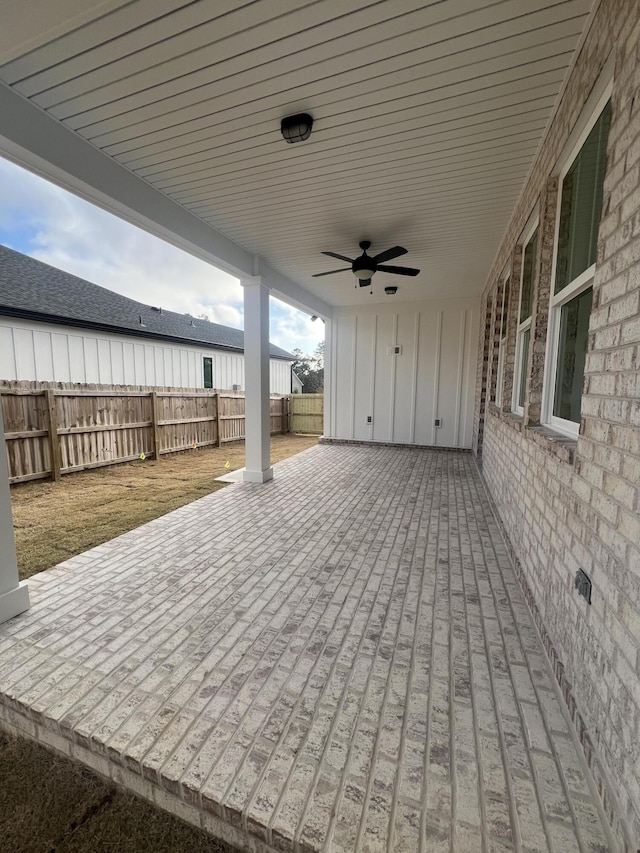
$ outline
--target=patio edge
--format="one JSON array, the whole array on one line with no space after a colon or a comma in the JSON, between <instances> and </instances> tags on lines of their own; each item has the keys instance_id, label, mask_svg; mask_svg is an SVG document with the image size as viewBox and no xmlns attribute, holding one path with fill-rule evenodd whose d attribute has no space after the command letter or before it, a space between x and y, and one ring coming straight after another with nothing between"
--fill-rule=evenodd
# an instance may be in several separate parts
<instances>
[{"instance_id":1,"label":"patio edge","mask_svg":"<svg viewBox=\"0 0 640 853\"><path fill-rule=\"evenodd\" d=\"M41 724L9 708L0 701L0 730L11 736L24 737L48 750L90 769L106 782L129 794L133 794L156 808L168 813L184 822L201 830L214 839L221 841L245 853L280 853L276 849L248 831L231 825L210 812L190 804L124 766L113 763L103 756L89 750Z\"/></svg>"}]
</instances>

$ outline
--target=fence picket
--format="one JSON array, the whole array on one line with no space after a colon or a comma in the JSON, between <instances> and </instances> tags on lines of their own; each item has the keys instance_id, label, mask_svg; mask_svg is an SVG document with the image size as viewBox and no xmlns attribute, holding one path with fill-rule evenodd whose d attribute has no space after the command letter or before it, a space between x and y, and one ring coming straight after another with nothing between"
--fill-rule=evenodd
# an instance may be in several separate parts
<instances>
[{"instance_id":1,"label":"fence picket","mask_svg":"<svg viewBox=\"0 0 640 853\"><path fill-rule=\"evenodd\" d=\"M0 404L3 408L10 482L14 483L34 479L52 477L56 480L66 473L134 460L142 454L153 453L156 458L168 453L240 440L245 438L245 396L236 393L211 390L91 385L60 383L0 381ZM289 430L289 405L287 397L276 396L270 400L271 433L283 433Z\"/></svg>"}]
</instances>

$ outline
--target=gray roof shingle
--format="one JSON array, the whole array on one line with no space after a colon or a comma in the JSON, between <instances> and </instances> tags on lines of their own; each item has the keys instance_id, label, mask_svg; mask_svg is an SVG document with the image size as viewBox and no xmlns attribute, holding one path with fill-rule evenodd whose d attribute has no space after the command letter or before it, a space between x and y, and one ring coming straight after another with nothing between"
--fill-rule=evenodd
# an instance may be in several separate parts
<instances>
[{"instance_id":1,"label":"gray roof shingle","mask_svg":"<svg viewBox=\"0 0 640 853\"><path fill-rule=\"evenodd\" d=\"M147 337L158 337L240 352L244 351L244 331L146 305L113 292L3 246L0 246L0 314L29 317L55 323L98 329ZM271 343L270 354L273 358L294 360L295 356Z\"/></svg>"}]
</instances>

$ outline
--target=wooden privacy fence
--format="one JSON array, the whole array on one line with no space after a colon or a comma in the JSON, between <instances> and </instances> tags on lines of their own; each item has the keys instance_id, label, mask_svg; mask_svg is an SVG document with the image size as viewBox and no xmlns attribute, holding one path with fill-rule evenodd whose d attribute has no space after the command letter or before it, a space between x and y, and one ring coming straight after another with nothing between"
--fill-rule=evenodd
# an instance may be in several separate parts
<instances>
[{"instance_id":1,"label":"wooden privacy fence","mask_svg":"<svg viewBox=\"0 0 640 853\"><path fill-rule=\"evenodd\" d=\"M245 397L238 394L212 391L132 388L104 386L55 385L47 383L6 383L0 386L0 399L3 413L10 482L14 483L51 476L57 480L62 474L139 459L141 455L159 457L164 454L244 439ZM271 433L288 433L288 397L271 396Z\"/></svg>"},{"instance_id":2,"label":"wooden privacy fence","mask_svg":"<svg viewBox=\"0 0 640 853\"><path fill-rule=\"evenodd\" d=\"M321 435L323 431L323 408L324 394L293 394L289 399L289 428L291 432L316 434Z\"/></svg>"}]
</instances>

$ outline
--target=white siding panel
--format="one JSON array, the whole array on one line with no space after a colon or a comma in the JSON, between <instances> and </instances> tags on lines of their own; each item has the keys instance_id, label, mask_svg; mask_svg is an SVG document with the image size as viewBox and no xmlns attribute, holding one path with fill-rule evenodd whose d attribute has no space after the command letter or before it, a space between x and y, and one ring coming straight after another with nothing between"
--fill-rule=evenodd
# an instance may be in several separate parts
<instances>
[{"instance_id":1,"label":"white siding panel","mask_svg":"<svg viewBox=\"0 0 640 853\"><path fill-rule=\"evenodd\" d=\"M415 407L415 421L414 440L416 444L427 445L435 443L435 436L433 426L435 414L435 400L437 389L439 347L440 343L439 330L441 322L441 311L423 311L420 315L420 328L417 357L417 373Z\"/></svg>"},{"instance_id":2,"label":"white siding panel","mask_svg":"<svg viewBox=\"0 0 640 853\"><path fill-rule=\"evenodd\" d=\"M127 341L123 343L124 384L131 385L136 384L135 365L135 358L134 345Z\"/></svg>"},{"instance_id":3,"label":"white siding panel","mask_svg":"<svg viewBox=\"0 0 640 853\"><path fill-rule=\"evenodd\" d=\"M65 334L54 333L51 334L52 342L52 352L54 381L59 382L71 382L71 372L69 355L68 336Z\"/></svg>"},{"instance_id":4,"label":"white siding panel","mask_svg":"<svg viewBox=\"0 0 640 853\"><path fill-rule=\"evenodd\" d=\"M176 387L180 387L182 385L181 381L180 360L180 355L179 350L171 349L172 367L172 380L171 384Z\"/></svg>"},{"instance_id":5,"label":"white siding panel","mask_svg":"<svg viewBox=\"0 0 640 853\"><path fill-rule=\"evenodd\" d=\"M188 353L184 350L180 350L180 382L181 386L188 386L190 377L189 376L189 364Z\"/></svg>"},{"instance_id":6,"label":"white siding panel","mask_svg":"<svg viewBox=\"0 0 640 853\"><path fill-rule=\"evenodd\" d=\"M338 405L336 413L336 432L339 437L351 438L354 425L353 416L354 411L355 373L354 347L356 339L356 318L352 316L345 316L337 319L336 324L337 329L336 342L336 362L338 366L337 381L337 389Z\"/></svg>"},{"instance_id":7,"label":"white siding panel","mask_svg":"<svg viewBox=\"0 0 640 853\"><path fill-rule=\"evenodd\" d=\"M39 381L49 381L53 380L53 372L51 342L51 337L49 333L34 330L33 335L33 339L35 370L36 379Z\"/></svg>"},{"instance_id":8,"label":"white siding panel","mask_svg":"<svg viewBox=\"0 0 640 853\"><path fill-rule=\"evenodd\" d=\"M134 344L134 383L132 384L142 385L146 384L145 353L145 347L141 344Z\"/></svg>"},{"instance_id":9,"label":"white siding panel","mask_svg":"<svg viewBox=\"0 0 640 853\"><path fill-rule=\"evenodd\" d=\"M0 379L13 380L17 378L15 357L14 350L13 329L9 327L0 325Z\"/></svg>"},{"instance_id":10,"label":"white siding panel","mask_svg":"<svg viewBox=\"0 0 640 853\"><path fill-rule=\"evenodd\" d=\"M413 409L415 392L414 387L414 369L416 342L415 338L416 330L415 316L407 312L403 312L398 315L396 338L395 343L401 347L401 353L390 356L394 373L394 382L393 427L392 440L401 443L410 443L412 439L412 426L410 414Z\"/></svg>"},{"instance_id":11,"label":"white siding panel","mask_svg":"<svg viewBox=\"0 0 640 853\"><path fill-rule=\"evenodd\" d=\"M478 304L474 299L451 299L399 305L394 309L375 305L353 314L353 309L342 309L333 323L334 342L332 375L336 385L335 394L325 403L333 408L329 420L334 437L426 445L471 447L475 360L478 330ZM442 418L442 427L436 429L433 422L436 417ZM366 417L373 414L373 427L367 428ZM401 347L400 352L393 353L394 346Z\"/></svg>"},{"instance_id":12,"label":"white siding panel","mask_svg":"<svg viewBox=\"0 0 640 853\"><path fill-rule=\"evenodd\" d=\"M97 343L98 349L98 362L99 382L102 384L111 384L113 380L112 379L111 356L110 349L110 342L103 339L98 339Z\"/></svg>"},{"instance_id":13,"label":"white siding panel","mask_svg":"<svg viewBox=\"0 0 640 853\"><path fill-rule=\"evenodd\" d=\"M16 371L19 378L31 381L36 380L35 360L33 340L33 334L31 329L25 329L19 328L14 330L14 348L16 364Z\"/></svg>"},{"instance_id":14,"label":"white siding panel","mask_svg":"<svg viewBox=\"0 0 640 853\"><path fill-rule=\"evenodd\" d=\"M84 360L84 349L82 336L74 335L69 335L68 340L70 371L70 382L86 382L86 376Z\"/></svg>"},{"instance_id":15,"label":"white siding panel","mask_svg":"<svg viewBox=\"0 0 640 853\"><path fill-rule=\"evenodd\" d=\"M163 347L164 373L164 385L169 387L174 385L173 376L173 357L171 349L168 347Z\"/></svg>"},{"instance_id":16,"label":"white siding panel","mask_svg":"<svg viewBox=\"0 0 640 853\"><path fill-rule=\"evenodd\" d=\"M84 336L83 340L85 364L86 383L100 383L98 350L97 339Z\"/></svg>"},{"instance_id":17,"label":"white siding panel","mask_svg":"<svg viewBox=\"0 0 640 853\"><path fill-rule=\"evenodd\" d=\"M153 386L157 385L156 379L155 360L155 348L151 345L145 345L144 348L145 370L145 380L144 384Z\"/></svg>"},{"instance_id":18,"label":"white siding panel","mask_svg":"<svg viewBox=\"0 0 640 853\"><path fill-rule=\"evenodd\" d=\"M372 423L367 423L367 417L373 414L373 376L370 368L374 358L374 338L376 323L376 316L364 316L359 319L356 329L356 363L355 368L357 379L354 390L354 420L353 437L362 440L370 440L372 436Z\"/></svg>"},{"instance_id":19,"label":"white siding panel","mask_svg":"<svg viewBox=\"0 0 640 853\"><path fill-rule=\"evenodd\" d=\"M395 314L380 314L377 318L377 334L375 358L375 375L376 379L374 403L372 436L375 441L390 441L393 421L393 412L391 408L391 401L395 391L395 357L388 354L389 347L394 343L395 335Z\"/></svg>"},{"instance_id":20,"label":"white siding panel","mask_svg":"<svg viewBox=\"0 0 640 853\"><path fill-rule=\"evenodd\" d=\"M124 371L124 354L123 343L120 341L115 341L111 343L111 360L113 380L113 384L125 384Z\"/></svg>"},{"instance_id":21,"label":"white siding panel","mask_svg":"<svg viewBox=\"0 0 640 853\"><path fill-rule=\"evenodd\" d=\"M154 349L154 370L156 383L160 388L166 384L165 380L164 361L164 348L157 346Z\"/></svg>"},{"instance_id":22,"label":"white siding panel","mask_svg":"<svg viewBox=\"0 0 640 853\"><path fill-rule=\"evenodd\" d=\"M188 377L187 386L203 388L203 377L202 356L197 357L195 352L191 350L187 350L188 370Z\"/></svg>"}]
</instances>

